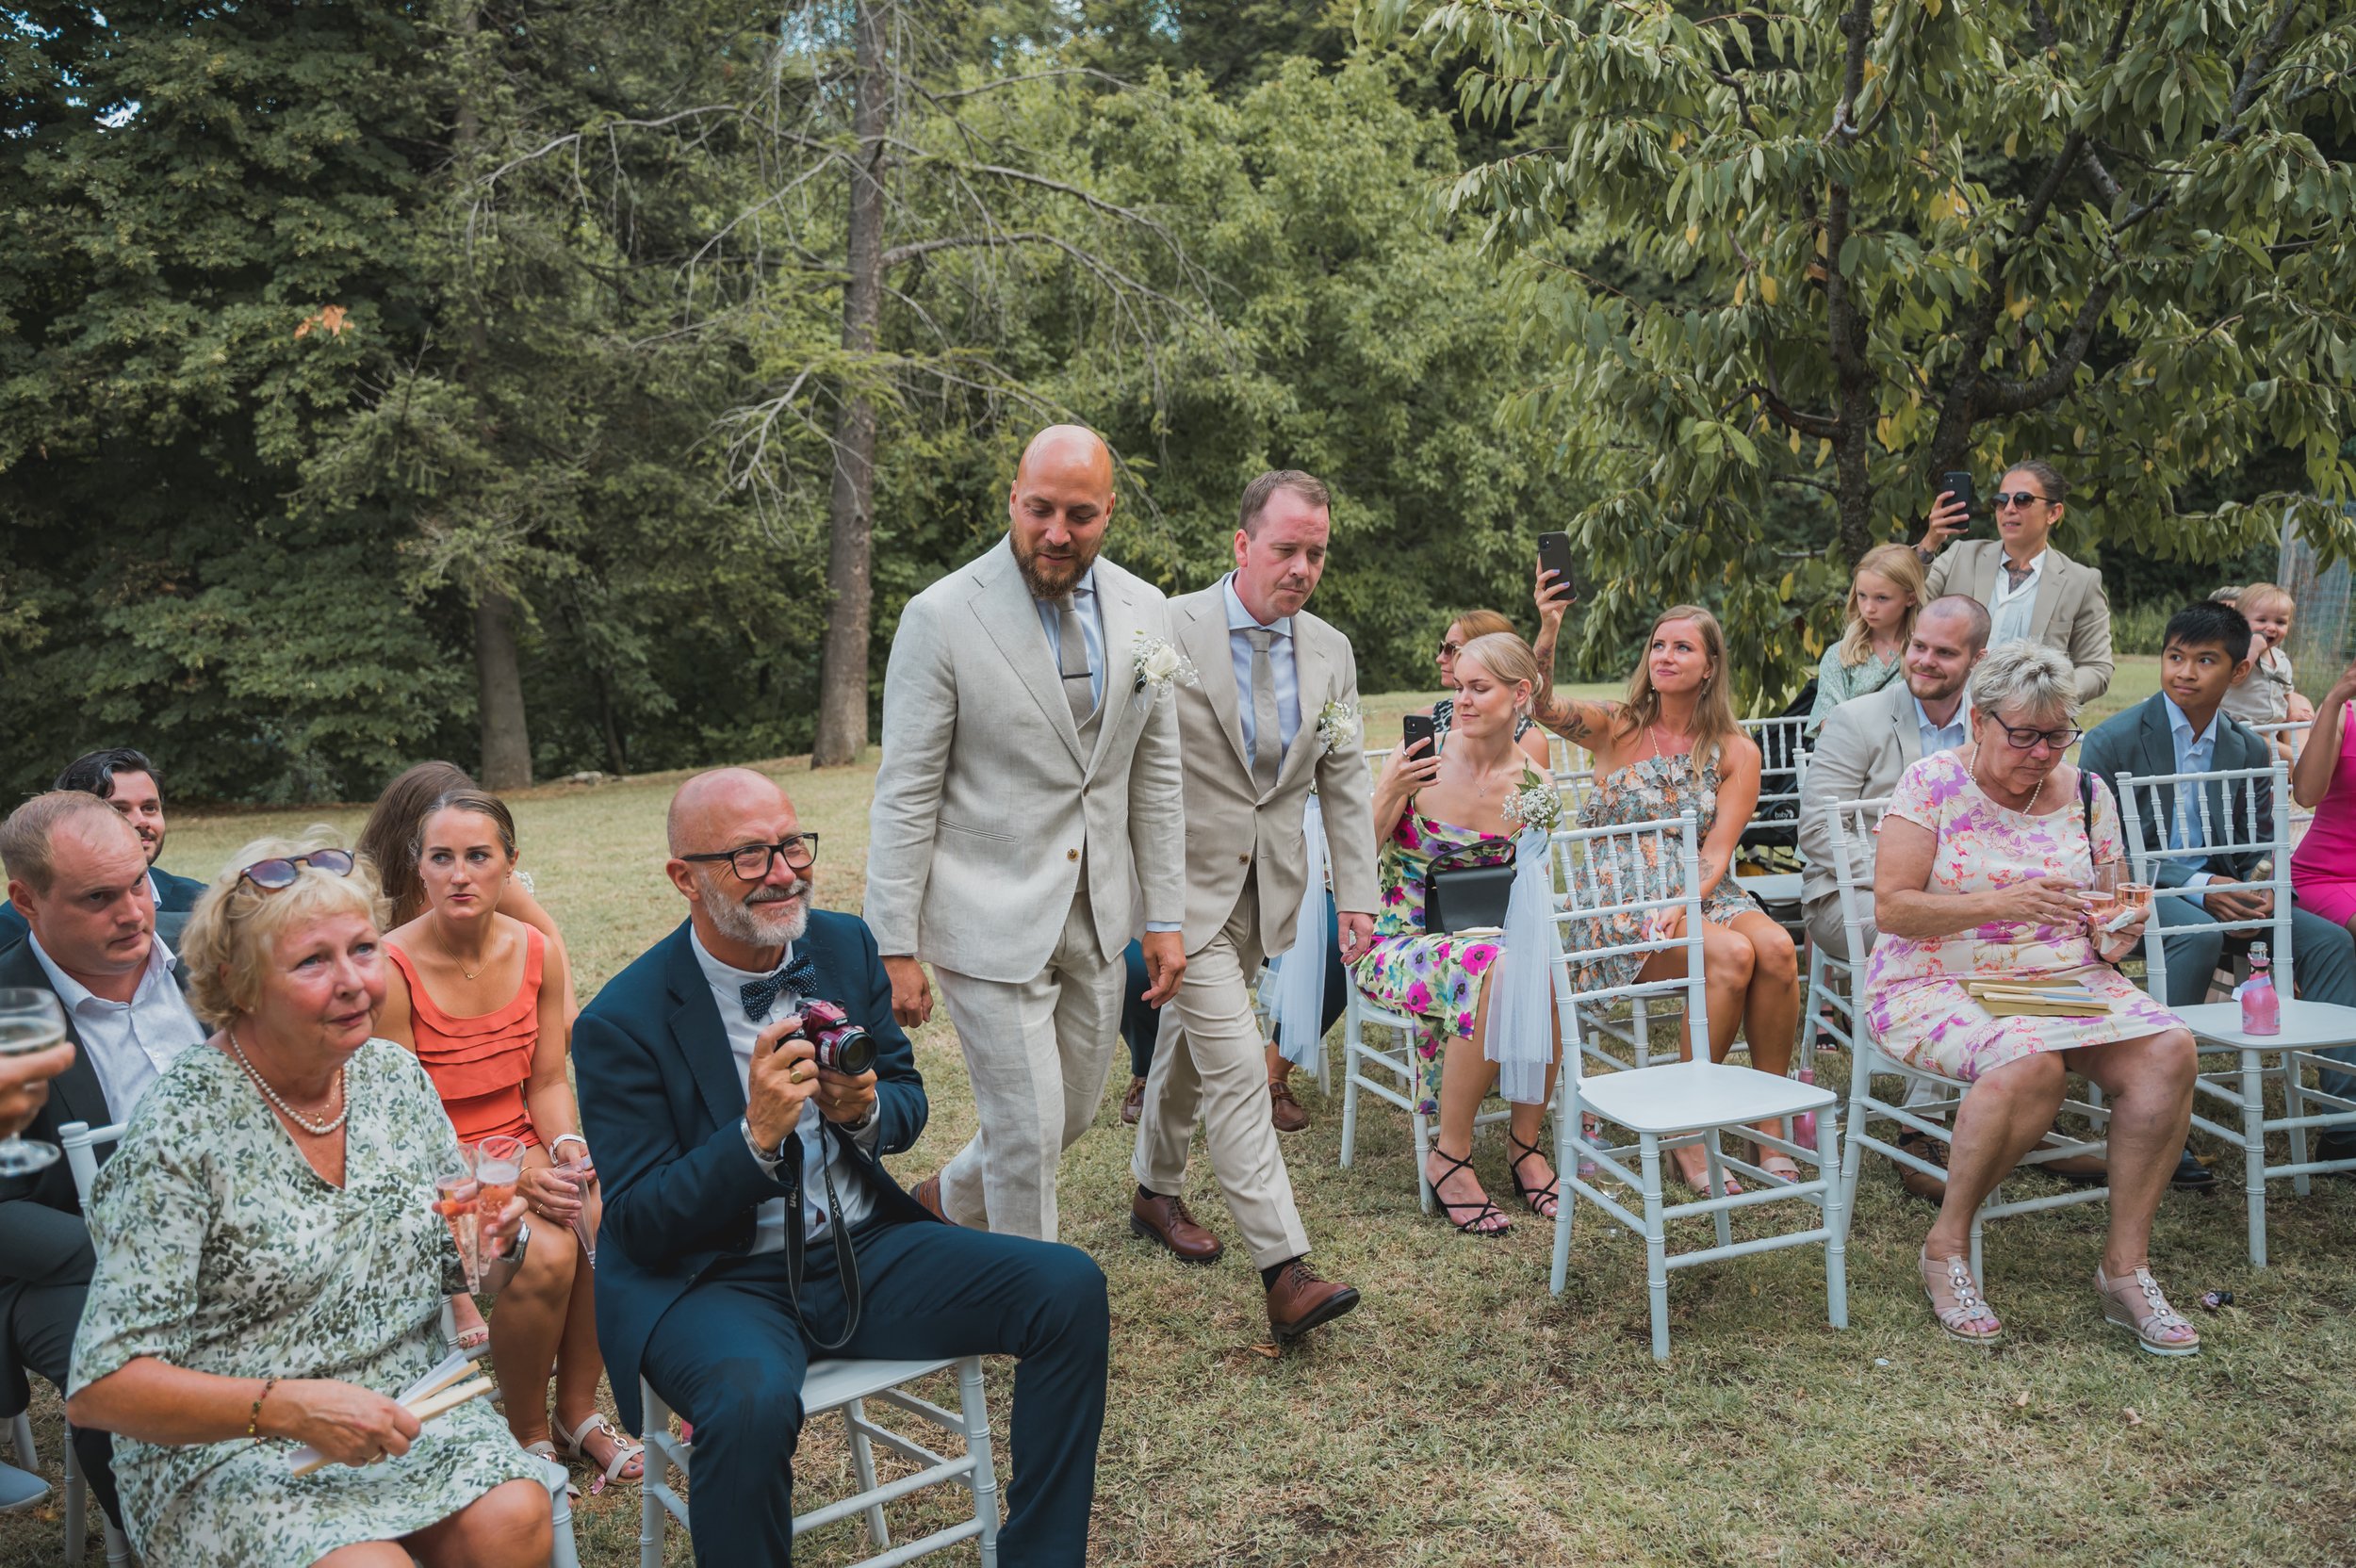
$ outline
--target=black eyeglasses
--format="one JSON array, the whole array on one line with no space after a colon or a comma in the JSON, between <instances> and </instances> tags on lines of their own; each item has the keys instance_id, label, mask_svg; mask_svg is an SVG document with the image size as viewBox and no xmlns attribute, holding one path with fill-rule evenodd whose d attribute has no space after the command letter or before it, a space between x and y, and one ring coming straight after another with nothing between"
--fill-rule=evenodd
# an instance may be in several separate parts
<instances>
[{"instance_id":1,"label":"black eyeglasses","mask_svg":"<svg viewBox=\"0 0 2356 1568\"><path fill-rule=\"evenodd\" d=\"M2031 750L2040 740L2056 752L2065 751L2086 733L2077 727L2048 730L2027 727L2002 726L2007 740L2013 748L2022 751Z\"/></svg>"},{"instance_id":2,"label":"black eyeglasses","mask_svg":"<svg viewBox=\"0 0 2356 1568\"><path fill-rule=\"evenodd\" d=\"M353 855L339 849L321 849L300 855L260 860L241 869L239 877L265 891L282 890L296 883L303 867L308 866L336 876L350 875L355 864Z\"/></svg>"},{"instance_id":3,"label":"black eyeglasses","mask_svg":"<svg viewBox=\"0 0 2356 1568\"><path fill-rule=\"evenodd\" d=\"M2040 495L2026 491L2008 493L2000 491L1991 495L1990 501L1995 509L2001 510L2008 506L2027 507L2034 502L2043 502L2049 499Z\"/></svg>"},{"instance_id":4,"label":"black eyeglasses","mask_svg":"<svg viewBox=\"0 0 2356 1568\"><path fill-rule=\"evenodd\" d=\"M746 882L760 881L768 874L774 857L782 856L788 868L797 872L809 869L814 862L819 837L815 832L791 836L775 843L748 844L729 851L682 856L681 859L691 862L728 862L737 876Z\"/></svg>"}]
</instances>

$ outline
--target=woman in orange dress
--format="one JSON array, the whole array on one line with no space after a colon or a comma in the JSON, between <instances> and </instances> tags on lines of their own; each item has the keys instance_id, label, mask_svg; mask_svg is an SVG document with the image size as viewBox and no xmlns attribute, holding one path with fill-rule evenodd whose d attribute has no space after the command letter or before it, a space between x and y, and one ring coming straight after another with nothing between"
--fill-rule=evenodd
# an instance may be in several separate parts
<instances>
[{"instance_id":1,"label":"woman in orange dress","mask_svg":"<svg viewBox=\"0 0 2356 1568\"><path fill-rule=\"evenodd\" d=\"M388 934L384 945L392 962L380 1033L414 1050L431 1075L461 1143L470 1147L493 1136L511 1136L525 1145L517 1191L548 1229L564 1235L586 1209L593 1236L597 1197L593 1166L576 1177L555 1168L589 1157L566 1073L571 988L564 949L534 927L499 911L516 861L514 820L502 802L477 790L445 793L422 818L413 861L426 900L422 912ZM596 1338L591 1268L579 1243L532 1250L499 1298L488 1338L512 1432L527 1450L555 1458L547 1389L551 1360L556 1364L554 1430L569 1457L586 1457L603 1473L592 1489L642 1473L638 1447L609 1427L594 1402L602 1369Z\"/></svg>"}]
</instances>

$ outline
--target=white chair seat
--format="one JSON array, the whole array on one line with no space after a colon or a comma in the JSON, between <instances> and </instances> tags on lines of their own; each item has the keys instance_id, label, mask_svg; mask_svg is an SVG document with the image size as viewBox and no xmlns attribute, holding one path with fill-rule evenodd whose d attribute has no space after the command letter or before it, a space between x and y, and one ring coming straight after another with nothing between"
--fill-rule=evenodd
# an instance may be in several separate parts
<instances>
[{"instance_id":1,"label":"white chair seat","mask_svg":"<svg viewBox=\"0 0 2356 1568\"><path fill-rule=\"evenodd\" d=\"M1737 876L1733 886L1747 892L1763 905L1798 905L1802 900L1803 877L1799 872Z\"/></svg>"},{"instance_id":2,"label":"white chair seat","mask_svg":"<svg viewBox=\"0 0 2356 1568\"><path fill-rule=\"evenodd\" d=\"M2279 1003L2281 1029L2278 1035L2263 1037L2243 1034L2240 1003L2232 1000L2170 1009L2201 1041L2235 1049L2305 1051L2345 1045L2356 1038L2356 1007L2283 997Z\"/></svg>"},{"instance_id":3,"label":"white chair seat","mask_svg":"<svg viewBox=\"0 0 2356 1568\"><path fill-rule=\"evenodd\" d=\"M1716 1126L1779 1119L1833 1105L1837 1098L1828 1088L1740 1066L1696 1062L1679 1062L1585 1077L1580 1090L1588 1105L1630 1130L1642 1133L1665 1133L1703 1126Z\"/></svg>"},{"instance_id":4,"label":"white chair seat","mask_svg":"<svg viewBox=\"0 0 2356 1568\"><path fill-rule=\"evenodd\" d=\"M803 1382L803 1404L808 1411L828 1410L854 1400L867 1398L930 1374L957 1366L959 1358L876 1361L828 1359L809 1364Z\"/></svg>"}]
</instances>

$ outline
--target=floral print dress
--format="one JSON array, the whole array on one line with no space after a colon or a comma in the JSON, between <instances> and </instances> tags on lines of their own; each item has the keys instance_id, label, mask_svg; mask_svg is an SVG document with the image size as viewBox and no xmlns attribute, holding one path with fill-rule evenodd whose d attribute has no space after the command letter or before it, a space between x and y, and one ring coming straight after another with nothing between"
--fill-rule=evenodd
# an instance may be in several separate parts
<instances>
[{"instance_id":1,"label":"floral print dress","mask_svg":"<svg viewBox=\"0 0 2356 1568\"><path fill-rule=\"evenodd\" d=\"M437 1325L443 1295L466 1288L449 1227L431 1209L434 1179L459 1157L456 1141L430 1078L405 1050L372 1038L348 1063L346 1184L338 1189L319 1177L242 1071L217 1048L187 1051L143 1097L115 1156L101 1170L89 1216L97 1266L74 1347L71 1385L75 1392L142 1356L228 1378L336 1379L394 1396L443 1359ZM397 1538L440 1521L509 1479L544 1480L542 1462L523 1452L486 1400L474 1400L426 1425L406 1455L367 1467L332 1465L297 1480L288 1471L289 1444L269 1440L162 1446L118 1436L113 1458L129 1537L143 1561L160 1568L301 1568L347 1544Z\"/></svg>"},{"instance_id":2,"label":"floral print dress","mask_svg":"<svg viewBox=\"0 0 2356 1568\"><path fill-rule=\"evenodd\" d=\"M1968 1082L2021 1056L2143 1037L2180 1025L2179 1020L2098 956L2086 926L1997 922L1939 939L1919 939L1881 934L1869 960L1864 988L1868 1034L1883 1051L1913 1065ZM1889 814L1931 830L1937 841L1928 890L1938 894L1967 894L2001 890L2036 876L2060 876L2091 887L2095 864L2125 858L2119 816L2107 787L2094 790L2091 841L2075 793L2060 809L2036 816L2004 808L1982 792L1960 756L1943 751L1907 767L1893 792ZM1994 1018L1967 991L1967 981L1999 976L2020 982L2082 984L2113 1004L2108 1016Z\"/></svg>"},{"instance_id":3,"label":"floral print dress","mask_svg":"<svg viewBox=\"0 0 2356 1568\"><path fill-rule=\"evenodd\" d=\"M1714 826L1721 775L1714 756L1697 770L1689 753L1650 756L1599 778L1579 813L1579 827L1591 828L1674 819L1691 810L1695 816L1697 847ZM1592 906L1673 897L1683 892L1683 868L1673 840L1648 837L1593 841L1594 850L1576 874L1582 902ZM1581 949L1598 949L1654 939L1658 910L1620 912L1574 922L1570 939ZM1645 954L1619 954L1578 963L1578 984L1581 990L1628 985L1644 963ZM1704 922L1721 925L1761 908L1728 872L1701 901Z\"/></svg>"},{"instance_id":4,"label":"floral print dress","mask_svg":"<svg viewBox=\"0 0 2356 1568\"><path fill-rule=\"evenodd\" d=\"M1425 879L1432 859L1448 851L1483 843L1496 846L1469 863L1493 864L1509 858L1513 842L1420 816L1410 804L1383 848L1379 868L1382 894L1369 950L1353 965L1353 980L1363 993L1385 1009L1415 1017L1419 1025L1415 1047L1419 1069L1417 1109L1422 1115L1437 1115L1443 1051L1450 1037L1471 1037L1483 978L1504 952L1499 940L1453 934L1425 935Z\"/></svg>"}]
</instances>

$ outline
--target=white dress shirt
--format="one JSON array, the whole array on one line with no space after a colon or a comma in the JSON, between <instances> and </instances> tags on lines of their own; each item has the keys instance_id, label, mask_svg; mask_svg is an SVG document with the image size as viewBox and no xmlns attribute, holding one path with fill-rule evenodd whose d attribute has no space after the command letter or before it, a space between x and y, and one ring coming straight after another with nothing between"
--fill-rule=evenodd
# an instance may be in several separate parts
<instances>
[{"instance_id":1,"label":"white dress shirt","mask_svg":"<svg viewBox=\"0 0 2356 1568\"><path fill-rule=\"evenodd\" d=\"M1102 709L1105 676L1105 664L1102 614L1095 593L1092 564L1072 589L1075 613L1081 625L1088 652L1093 707ZM1061 655L1058 607L1054 600L1035 598L1033 603L1045 631L1051 658L1060 665Z\"/></svg>"},{"instance_id":2,"label":"white dress shirt","mask_svg":"<svg viewBox=\"0 0 2356 1568\"><path fill-rule=\"evenodd\" d=\"M2166 694L2161 694L2169 720L2176 772L2180 774L2203 774L2213 771L2215 749L2221 719L2214 712L2205 729L2196 735L2187 715ZM2201 789L2180 787L2174 792L2175 806L2166 845L2172 850L2207 846L2201 817ZM2196 873L2187 881L2202 885L2214 878L2211 873Z\"/></svg>"},{"instance_id":3,"label":"white dress shirt","mask_svg":"<svg viewBox=\"0 0 2356 1568\"><path fill-rule=\"evenodd\" d=\"M1988 606L1991 618L1989 646L2031 638L2037 597L2048 551L2042 550L2028 563L2028 577L2018 589L2012 587L2006 558L1999 557L1993 594Z\"/></svg>"},{"instance_id":4,"label":"white dress shirt","mask_svg":"<svg viewBox=\"0 0 2356 1568\"><path fill-rule=\"evenodd\" d=\"M1919 697L1910 695L1916 712L1920 735L1921 756L1927 757L1961 747L1968 740L1968 728L1965 716L1965 705L1959 701L1952 721L1942 727L1931 719Z\"/></svg>"},{"instance_id":5,"label":"white dress shirt","mask_svg":"<svg viewBox=\"0 0 2356 1568\"><path fill-rule=\"evenodd\" d=\"M1252 669L1255 651L1245 631L1263 627L1238 598L1232 571L1222 581L1232 661L1239 698L1238 711L1246 755L1255 753L1256 727L1252 690ZM1288 616L1262 628L1272 633L1268 648L1280 726L1280 757L1288 751L1301 727L1301 707L1292 618Z\"/></svg>"},{"instance_id":6,"label":"white dress shirt","mask_svg":"<svg viewBox=\"0 0 2356 1568\"><path fill-rule=\"evenodd\" d=\"M25 938L71 1021L82 1049L100 1079L111 1121L128 1120L144 1092L183 1051L204 1042L208 1037L172 979L177 960L160 938L152 940L148 961L130 1002L118 1004L98 997L57 965L33 934Z\"/></svg>"},{"instance_id":7,"label":"white dress shirt","mask_svg":"<svg viewBox=\"0 0 2356 1568\"><path fill-rule=\"evenodd\" d=\"M829 1217L826 1206L826 1184L821 1163L825 1156L824 1117L814 1097L805 1102L795 1133L801 1146L801 1187L806 1243L816 1243L837 1220L854 1228L872 1213L874 1202L863 1171L850 1160L836 1157L830 1163L840 1214ZM749 1093L749 1069L756 1040L765 1023L793 1014L798 1000L792 991L781 991L766 1021L757 1023L746 1016L741 987L766 978L764 973L740 970L714 957L691 930L694 954L712 991L725 1028L741 1086ZM785 1200L781 1198L762 1201L757 1212L753 1254L782 1250L786 1233ZM852 1133L871 1141L877 1122L872 1109L867 1121ZM794 948L789 942L779 959L780 965L790 960ZM762 1168L775 1179L778 1167L763 1159Z\"/></svg>"}]
</instances>

